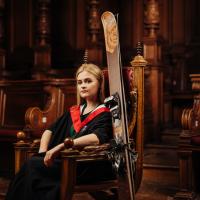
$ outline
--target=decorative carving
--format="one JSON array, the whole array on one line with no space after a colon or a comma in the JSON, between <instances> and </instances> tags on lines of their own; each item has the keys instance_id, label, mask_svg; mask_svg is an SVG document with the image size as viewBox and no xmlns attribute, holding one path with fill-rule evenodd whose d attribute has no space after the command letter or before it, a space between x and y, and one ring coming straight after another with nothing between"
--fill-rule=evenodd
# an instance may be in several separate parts
<instances>
[{"instance_id":1,"label":"decorative carving","mask_svg":"<svg viewBox=\"0 0 200 200\"><path fill-rule=\"evenodd\" d=\"M50 38L50 0L38 0L37 9L37 13L36 28L37 32L36 39L36 44L40 46L44 46L48 44L49 44Z\"/></svg>"},{"instance_id":2,"label":"decorative carving","mask_svg":"<svg viewBox=\"0 0 200 200\"><path fill-rule=\"evenodd\" d=\"M89 42L93 44L94 45L98 45L99 41L100 28L101 26L100 21L99 8L98 10L99 5L99 1L97 0L88 0L89 10L89 21L88 19Z\"/></svg>"},{"instance_id":3,"label":"decorative carving","mask_svg":"<svg viewBox=\"0 0 200 200\"><path fill-rule=\"evenodd\" d=\"M182 126L185 130L182 131L180 135L178 152L179 158L179 189L175 196L174 197L175 200L182 200L189 199L191 200L196 199L196 190L193 189L196 188L196 184L199 184L194 180L195 174L195 164L193 156L193 152L198 153L199 155L200 149L199 143L200 117L200 93L199 95L200 89L200 74L191 74L190 76L192 83L192 89L196 94L194 97L193 107L191 108L187 108L183 110L181 122L182 122Z\"/></svg>"},{"instance_id":4,"label":"decorative carving","mask_svg":"<svg viewBox=\"0 0 200 200\"><path fill-rule=\"evenodd\" d=\"M5 42L5 24L4 19L5 21L4 17L5 7L5 0L0 0L0 78L2 73L2 72L5 68L5 52L4 48Z\"/></svg>"},{"instance_id":5,"label":"decorative carving","mask_svg":"<svg viewBox=\"0 0 200 200\"><path fill-rule=\"evenodd\" d=\"M181 123L182 127L184 130L191 129L192 127L192 123L191 116L193 116L193 109L189 108L185 108L182 113L181 119Z\"/></svg>"},{"instance_id":6,"label":"decorative carving","mask_svg":"<svg viewBox=\"0 0 200 200\"><path fill-rule=\"evenodd\" d=\"M132 87L133 86L138 89L137 90L137 131L135 140L136 146L136 150L138 153L138 157L136 165L137 176L136 177L135 183L138 188L140 184L141 183L143 163L143 155L144 135L144 120L143 116L144 110L144 68L146 67L147 63L147 61L143 58L142 54L141 56L142 50L141 43L138 43L137 50L138 55L134 57L135 58L131 61L131 65L133 68L133 73L134 75Z\"/></svg>"},{"instance_id":7,"label":"decorative carving","mask_svg":"<svg viewBox=\"0 0 200 200\"><path fill-rule=\"evenodd\" d=\"M156 31L159 27L160 20L159 7L158 2L155 0L148 0L146 6L146 8L144 14L145 18L144 19L145 28L147 29L149 33L149 37L155 37L156 35Z\"/></svg>"},{"instance_id":8,"label":"decorative carving","mask_svg":"<svg viewBox=\"0 0 200 200\"><path fill-rule=\"evenodd\" d=\"M193 130L195 132L200 130L200 94L198 94L194 96L193 108L187 108L183 110L181 120L182 125L183 129L188 130ZM191 74L190 76L192 83L192 90L195 91L200 91L200 75L198 74Z\"/></svg>"},{"instance_id":9,"label":"decorative carving","mask_svg":"<svg viewBox=\"0 0 200 200\"><path fill-rule=\"evenodd\" d=\"M99 0L87 0L87 9L88 7L87 16L87 34L87 44L86 44L88 51L88 60L100 66L102 65L103 56L102 45L100 38L101 26L100 16L99 9Z\"/></svg>"},{"instance_id":10,"label":"decorative carving","mask_svg":"<svg viewBox=\"0 0 200 200\"><path fill-rule=\"evenodd\" d=\"M83 59L83 63L86 64L88 63L88 49L86 49L84 55Z\"/></svg>"},{"instance_id":11,"label":"decorative carving","mask_svg":"<svg viewBox=\"0 0 200 200\"><path fill-rule=\"evenodd\" d=\"M51 34L50 27L50 0L38 0L36 10L37 8L36 25L36 35L35 46L36 44L34 59L34 66L33 78L36 79L45 79L47 76L48 69L50 68L51 64L51 54L50 35Z\"/></svg>"},{"instance_id":12,"label":"decorative carving","mask_svg":"<svg viewBox=\"0 0 200 200\"><path fill-rule=\"evenodd\" d=\"M0 48L2 48L4 46L5 34L4 19L4 10L5 4L4 0L0 0Z\"/></svg>"},{"instance_id":13,"label":"decorative carving","mask_svg":"<svg viewBox=\"0 0 200 200\"><path fill-rule=\"evenodd\" d=\"M192 90L197 91L195 90L200 91L200 74L191 74L190 76L192 83Z\"/></svg>"}]
</instances>

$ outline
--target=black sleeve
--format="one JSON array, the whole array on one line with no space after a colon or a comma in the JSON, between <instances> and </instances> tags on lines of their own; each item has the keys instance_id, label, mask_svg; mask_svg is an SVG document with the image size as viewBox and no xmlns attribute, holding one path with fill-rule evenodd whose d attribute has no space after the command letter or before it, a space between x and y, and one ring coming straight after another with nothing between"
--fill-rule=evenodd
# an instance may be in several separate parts
<instances>
[{"instance_id":1,"label":"black sleeve","mask_svg":"<svg viewBox=\"0 0 200 200\"><path fill-rule=\"evenodd\" d=\"M67 137L69 136L69 129L71 126L71 122L70 113L67 111L52 124L47 130L50 130L52 133L51 141L50 141L48 149L50 149L59 144Z\"/></svg>"},{"instance_id":2,"label":"black sleeve","mask_svg":"<svg viewBox=\"0 0 200 200\"><path fill-rule=\"evenodd\" d=\"M112 122L111 113L107 112L105 112L101 114L94 120L94 125L89 129L90 133L95 133L98 138L101 144L108 142L113 136Z\"/></svg>"},{"instance_id":3,"label":"black sleeve","mask_svg":"<svg viewBox=\"0 0 200 200\"><path fill-rule=\"evenodd\" d=\"M69 112L65 112L64 114L60 116L57 120L48 127L47 130L49 130L53 133L51 134L54 134L58 128L59 127L63 125L63 124L67 122L67 120L69 117Z\"/></svg>"}]
</instances>

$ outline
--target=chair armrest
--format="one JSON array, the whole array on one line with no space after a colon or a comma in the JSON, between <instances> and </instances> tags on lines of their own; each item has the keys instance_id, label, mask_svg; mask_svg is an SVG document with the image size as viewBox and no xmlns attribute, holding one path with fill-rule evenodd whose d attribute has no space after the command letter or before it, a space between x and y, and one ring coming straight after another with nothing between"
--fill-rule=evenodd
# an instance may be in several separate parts
<instances>
[{"instance_id":1,"label":"chair armrest","mask_svg":"<svg viewBox=\"0 0 200 200\"><path fill-rule=\"evenodd\" d=\"M21 167L24 162L35 153L37 153L39 148L40 140L36 139L33 141L30 140L27 133L22 131L20 131L17 133L17 137L18 141L14 144L15 152L15 173L17 173Z\"/></svg>"},{"instance_id":2,"label":"chair armrest","mask_svg":"<svg viewBox=\"0 0 200 200\"><path fill-rule=\"evenodd\" d=\"M61 156L62 160L64 159L68 159L68 158L72 159L72 158L76 160L76 161L91 160L99 160L107 158L107 156L106 152L110 146L110 144L108 143L105 144L92 146L87 146L80 150L76 149L66 149L62 151L61 152Z\"/></svg>"}]
</instances>

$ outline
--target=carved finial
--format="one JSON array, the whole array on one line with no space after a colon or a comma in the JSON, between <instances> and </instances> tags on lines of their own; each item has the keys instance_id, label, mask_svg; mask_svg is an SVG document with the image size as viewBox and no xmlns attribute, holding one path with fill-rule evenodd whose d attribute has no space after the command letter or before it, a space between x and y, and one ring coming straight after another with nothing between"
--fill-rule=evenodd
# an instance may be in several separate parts
<instances>
[{"instance_id":1,"label":"carved finial","mask_svg":"<svg viewBox=\"0 0 200 200\"><path fill-rule=\"evenodd\" d=\"M142 43L140 42L138 42L137 45L136 50L137 48L137 55L142 55L143 54L142 50L143 51Z\"/></svg>"},{"instance_id":2,"label":"carved finial","mask_svg":"<svg viewBox=\"0 0 200 200\"><path fill-rule=\"evenodd\" d=\"M88 63L88 49L85 49L85 51L83 59L83 63L86 64Z\"/></svg>"},{"instance_id":3,"label":"carved finial","mask_svg":"<svg viewBox=\"0 0 200 200\"><path fill-rule=\"evenodd\" d=\"M160 22L160 18L159 5L158 0L149 0L147 1L146 2L146 9L144 11L144 22L145 28L148 32L148 36L152 38L156 37L157 35L157 31L159 28Z\"/></svg>"}]
</instances>

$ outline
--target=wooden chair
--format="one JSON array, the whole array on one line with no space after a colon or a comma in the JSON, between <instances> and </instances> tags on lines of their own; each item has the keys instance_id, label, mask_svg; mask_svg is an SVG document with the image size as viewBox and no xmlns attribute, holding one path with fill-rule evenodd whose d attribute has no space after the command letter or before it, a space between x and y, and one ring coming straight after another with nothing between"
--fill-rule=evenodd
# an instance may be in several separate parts
<instances>
[{"instance_id":1,"label":"wooden chair","mask_svg":"<svg viewBox=\"0 0 200 200\"><path fill-rule=\"evenodd\" d=\"M200 127L200 74L193 74L190 75L192 83L192 87L194 94L194 98L193 107L184 109L182 114L182 118L181 120L183 129L180 135L179 140L178 154L179 160L179 189L176 194L174 198L176 200L192 200L196 198L196 194L200 192L199 189L199 169L195 168L200 164L195 158L197 155L200 156L200 133L199 135Z\"/></svg>"},{"instance_id":2,"label":"wooden chair","mask_svg":"<svg viewBox=\"0 0 200 200\"><path fill-rule=\"evenodd\" d=\"M124 68L123 72L125 77L125 85L127 97L130 102L130 115L129 130L130 136L134 139L136 144L135 148L138 153L138 159L136 165L136 171L135 178L136 188L139 188L141 181L142 176L143 156L143 134L144 128L143 124L144 102L144 67L146 64L146 62L141 55L137 55L131 63L132 67ZM98 160L103 160L107 159L106 152L107 144L93 147L86 147L81 151L67 149L61 152L62 161L61 198L63 200L68 200L72 199L74 192L87 192L94 191L111 188L116 188L121 187L118 179L105 181L98 182L91 184L84 184L80 185L76 184L76 168L79 162L94 162ZM35 138L36 135L38 135L38 131L44 130L44 126L40 126L39 119L42 120L45 115L48 121L48 117L55 105L55 101L53 102L52 98L50 98L46 110L42 111L38 108L29 108L26 114L26 119L27 125L23 132L19 132L17 136L18 136L19 140L15 145L15 169L17 173L22 163L29 157L38 150L38 140L31 141L30 139ZM56 91L58 92L59 88L50 88L51 97ZM107 81L108 78L105 71L105 78ZM61 95L62 97L62 91L58 96ZM58 101L55 106L59 105Z\"/></svg>"}]
</instances>

